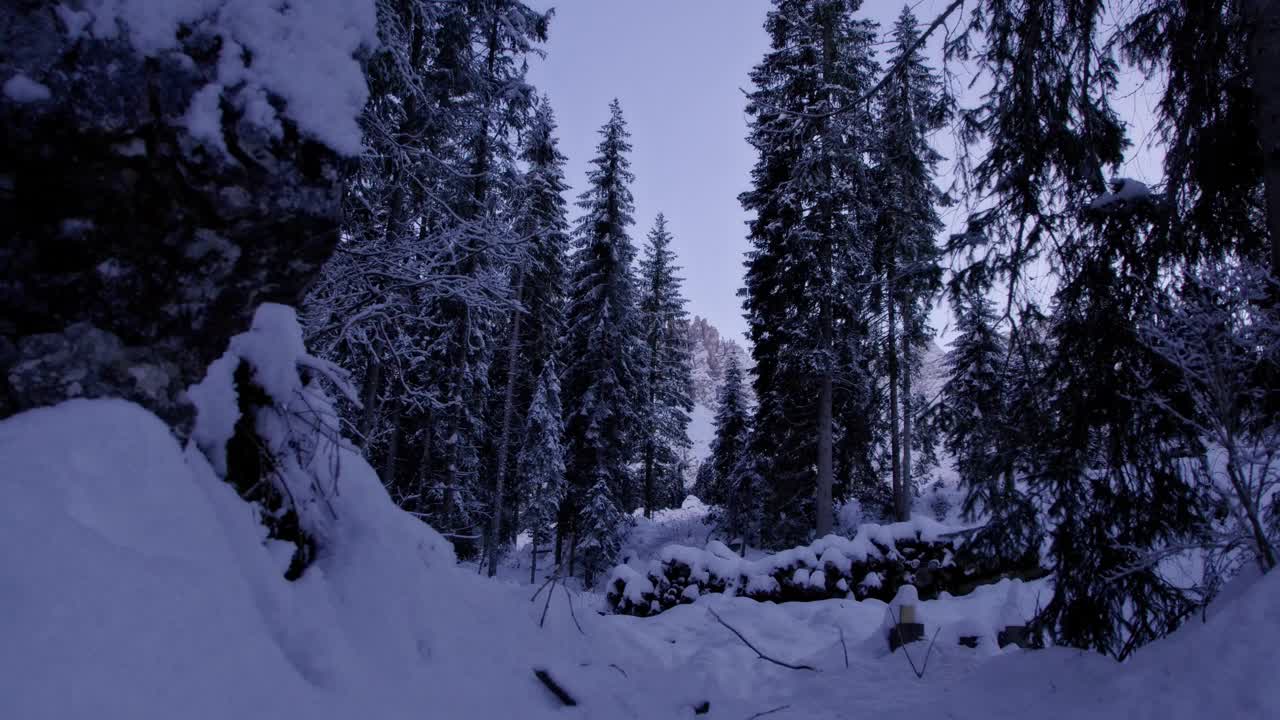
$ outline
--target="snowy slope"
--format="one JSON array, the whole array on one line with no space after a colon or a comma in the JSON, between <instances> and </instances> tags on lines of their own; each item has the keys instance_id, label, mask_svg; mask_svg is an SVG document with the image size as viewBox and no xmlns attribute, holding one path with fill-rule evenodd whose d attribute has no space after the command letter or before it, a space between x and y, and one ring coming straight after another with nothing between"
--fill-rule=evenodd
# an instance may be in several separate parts
<instances>
[{"instance_id":1,"label":"snowy slope","mask_svg":"<svg viewBox=\"0 0 1280 720\"><path fill-rule=\"evenodd\" d=\"M1033 612L1040 587L1007 583L920 605L927 633L940 632L924 678L917 680L902 652L889 655L882 639L885 603L832 601L778 605L712 595L649 619L598 615L599 597L556 590L544 627L537 626L546 594L531 604L529 588L486 580L456 567L441 536L394 507L371 469L356 455L344 454L336 515L315 565L295 584L281 578L289 555L265 542L254 512L214 476L200 453L184 452L157 418L123 401L71 401L0 421L0 602L0 717L29 719L276 718L692 718L694 703L710 701L709 718L740 719L785 705L769 718L1173 718L1280 718L1280 689L1272 677L1280 661L1280 573L1233 589L1234 598L1210 609L1209 618L1141 651L1126 665L1074 651L967 650L953 642L960 632ZM765 662L711 615L712 609L770 656L816 668L799 672ZM563 709L532 673L546 667L581 703ZM681 518L693 524L699 508L689 507ZM920 665L926 648L917 644L911 654Z\"/></svg>"},{"instance_id":2,"label":"snowy slope","mask_svg":"<svg viewBox=\"0 0 1280 720\"><path fill-rule=\"evenodd\" d=\"M623 677L594 657L604 654L574 629L560 593L543 629L524 588L485 582L453 565L452 550L436 532L395 508L367 464L353 454L343 457L342 486L334 499L338 522L314 566L295 584L281 578L289 556L266 545L252 510L213 475L198 453L184 453L160 421L132 403L104 400L72 402L19 415L0 423L0 463L5 503L0 504L0 638L0 717L30 720L205 718L477 718L562 716L558 703L534 678L532 667L548 667L595 707L616 706ZM670 696L654 709L639 695L632 717L670 714ZM604 619L584 608L577 613L589 632Z\"/></svg>"}]
</instances>

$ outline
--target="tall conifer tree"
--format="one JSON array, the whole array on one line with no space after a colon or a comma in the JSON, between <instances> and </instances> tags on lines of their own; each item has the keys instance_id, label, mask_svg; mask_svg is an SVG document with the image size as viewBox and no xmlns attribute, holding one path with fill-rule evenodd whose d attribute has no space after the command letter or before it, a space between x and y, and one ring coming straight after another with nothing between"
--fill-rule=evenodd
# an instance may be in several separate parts
<instances>
[{"instance_id":1,"label":"tall conifer tree","mask_svg":"<svg viewBox=\"0 0 1280 720\"><path fill-rule=\"evenodd\" d=\"M639 267L640 302L639 315L646 352L644 380L641 386L639 438L645 443L641 459L642 497L646 517L651 517L653 510L680 500L674 489L683 483L683 456L691 444L687 432L693 407L692 362L687 337L688 319L674 252L669 248L673 238L667 228L665 217L660 212L649 235Z\"/></svg>"},{"instance_id":2,"label":"tall conifer tree","mask_svg":"<svg viewBox=\"0 0 1280 720\"><path fill-rule=\"evenodd\" d=\"M911 460L916 425L911 381L918 364L918 349L928 338L927 315L942 279L935 236L943 229L935 207L941 195L934 183L935 168L941 157L931 146L928 138L947 118L946 107L940 99L940 79L928 66L918 45L919 31L916 19L908 7L904 7L892 31L891 72L881 94L875 172L877 195L876 251L884 284L878 296L884 304L887 330L884 350L889 378L890 426L895 516L900 520L907 520L913 487Z\"/></svg>"},{"instance_id":3,"label":"tall conifer tree","mask_svg":"<svg viewBox=\"0 0 1280 720\"><path fill-rule=\"evenodd\" d=\"M610 118L600 131L601 140L578 205L585 211L575 227L575 248L567 314L564 390L566 465L570 488L560 516L559 528L572 536L571 555L579 541L586 552L587 575L602 568L619 546L625 508L630 508L636 497L630 467L636 446L637 411L636 402L641 384L644 352L636 310L636 285L632 270L634 251L628 232L633 222L633 202L629 187L634 178L629 168L629 134L617 99L610 104Z\"/></svg>"},{"instance_id":4,"label":"tall conifer tree","mask_svg":"<svg viewBox=\"0 0 1280 720\"><path fill-rule=\"evenodd\" d=\"M751 76L756 89L749 95L750 141L759 155L752 173L752 189L740 196L744 208L752 214L744 302L755 359L756 436L768 444L757 455L768 458L767 543L779 545L803 540L808 532L828 533L833 521L833 481L834 409L858 362L844 351L857 343L859 309L866 306L852 279L868 268L866 232L870 213L867 200L870 190L864 158L871 149L870 120L863 106L834 113L867 91L876 68L872 59L873 25L850 17L860 3L848 0L776 0L765 22L772 46Z\"/></svg>"}]
</instances>

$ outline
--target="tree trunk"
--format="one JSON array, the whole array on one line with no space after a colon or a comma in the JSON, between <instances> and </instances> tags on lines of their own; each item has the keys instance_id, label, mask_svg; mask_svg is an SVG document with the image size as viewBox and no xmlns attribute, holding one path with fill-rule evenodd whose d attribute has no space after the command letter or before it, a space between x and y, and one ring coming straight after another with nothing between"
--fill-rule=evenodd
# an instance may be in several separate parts
<instances>
[{"instance_id":1,"label":"tree trunk","mask_svg":"<svg viewBox=\"0 0 1280 720\"><path fill-rule=\"evenodd\" d=\"M1240 467L1234 438L1228 435L1227 439L1228 449L1228 476L1249 524L1258 557L1259 566L1264 573L1276 568L1277 560L1275 550L1261 521L1255 499L1249 491L1249 484L1245 479Z\"/></svg>"},{"instance_id":2,"label":"tree trunk","mask_svg":"<svg viewBox=\"0 0 1280 720\"><path fill-rule=\"evenodd\" d=\"M383 485L390 490L395 487L395 480L397 457L399 450L399 443L401 432L400 422L401 412L400 405L395 402L390 420L391 424L391 435L389 440L387 453L384 463L382 478Z\"/></svg>"},{"instance_id":3,"label":"tree trunk","mask_svg":"<svg viewBox=\"0 0 1280 720\"><path fill-rule=\"evenodd\" d=\"M816 512L816 536L823 537L831 532L834 513L832 505L833 468L832 449L834 348L833 308L836 280L832 272L834 257L832 222L835 212L827 203L821 206L825 230L820 249L820 254L826 274L820 310L820 347L823 354L818 413ZM823 83L829 85L835 83L834 73L837 51L835 36L835 18L828 14L822 20L823 44ZM828 104L834 102L828 90L827 95ZM825 136L828 131L824 126L821 132Z\"/></svg>"},{"instance_id":4,"label":"tree trunk","mask_svg":"<svg viewBox=\"0 0 1280 720\"><path fill-rule=\"evenodd\" d=\"M1280 278L1280 74L1277 70L1280 66L1280 0L1250 0L1245 7L1252 28L1249 51L1255 108L1254 117L1262 154L1266 196L1267 220L1271 244L1271 271L1273 277Z\"/></svg>"},{"instance_id":5,"label":"tree trunk","mask_svg":"<svg viewBox=\"0 0 1280 720\"><path fill-rule=\"evenodd\" d=\"M364 407L360 423L357 431L359 438L359 446L361 450L367 449L370 436L373 432L378 406L378 400L381 389L382 379L382 366L376 356L371 356L368 360L363 397Z\"/></svg>"},{"instance_id":6,"label":"tree trunk","mask_svg":"<svg viewBox=\"0 0 1280 720\"><path fill-rule=\"evenodd\" d=\"M818 457L817 464L818 476L816 494L816 535L821 538L832 532L833 506L832 490L833 480L832 447L832 429L833 381L829 368L821 379L821 389L819 401L818 432Z\"/></svg>"},{"instance_id":7,"label":"tree trunk","mask_svg":"<svg viewBox=\"0 0 1280 720\"><path fill-rule=\"evenodd\" d=\"M414 484L416 496L407 508L419 513L425 513L428 509L428 500L431 496L429 484L432 475L432 445L433 435L430 431L431 426L430 413L428 413L427 420L423 425L420 459L418 465L414 470Z\"/></svg>"},{"instance_id":8,"label":"tree trunk","mask_svg":"<svg viewBox=\"0 0 1280 720\"><path fill-rule=\"evenodd\" d=\"M533 539L530 544L531 549L530 558L530 585L534 584L536 581L536 573L538 549L538 543Z\"/></svg>"},{"instance_id":9,"label":"tree trunk","mask_svg":"<svg viewBox=\"0 0 1280 720\"><path fill-rule=\"evenodd\" d=\"M902 373L902 434L901 493L896 502L896 511L899 521L909 520L913 487L912 470L913 412L911 374L912 376L911 346L913 334L908 314L903 313L902 357L903 361Z\"/></svg>"},{"instance_id":10,"label":"tree trunk","mask_svg":"<svg viewBox=\"0 0 1280 720\"><path fill-rule=\"evenodd\" d=\"M491 578L496 574L502 516L514 401L514 392L517 373L522 318L523 314L519 308L512 312L511 327L507 350L507 363L502 415L497 453L494 494L492 500L489 534L487 539L489 564L488 574ZM523 290L523 271L518 269L515 287L515 297L521 298Z\"/></svg>"},{"instance_id":11,"label":"tree trunk","mask_svg":"<svg viewBox=\"0 0 1280 720\"><path fill-rule=\"evenodd\" d=\"M553 558L557 567L561 566L563 561L563 551L564 537L563 530L565 525L561 522L557 522L554 543L554 553Z\"/></svg>"},{"instance_id":12,"label":"tree trunk","mask_svg":"<svg viewBox=\"0 0 1280 720\"><path fill-rule=\"evenodd\" d=\"M896 332L896 304L890 291L887 304L888 318L887 341L889 385L891 459L892 493L894 515L896 520L901 521L906 519L903 515L903 505L901 501L903 485L900 461L900 432L898 412L898 352ZM891 276L894 270L891 262L888 272Z\"/></svg>"}]
</instances>

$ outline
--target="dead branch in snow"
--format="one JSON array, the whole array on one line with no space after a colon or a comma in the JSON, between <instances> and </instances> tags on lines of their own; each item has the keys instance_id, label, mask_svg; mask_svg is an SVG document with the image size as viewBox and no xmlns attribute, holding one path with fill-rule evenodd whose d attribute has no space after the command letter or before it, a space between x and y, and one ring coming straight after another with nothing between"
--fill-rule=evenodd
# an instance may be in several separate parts
<instances>
[{"instance_id":1,"label":"dead branch in snow","mask_svg":"<svg viewBox=\"0 0 1280 720\"><path fill-rule=\"evenodd\" d=\"M746 719L748 720L754 720L789 708L791 705L782 705L763 712L757 713Z\"/></svg>"},{"instance_id":2,"label":"dead branch in snow","mask_svg":"<svg viewBox=\"0 0 1280 720\"><path fill-rule=\"evenodd\" d=\"M540 668L534 668L533 672L538 679L557 697L564 706L575 706L578 704L575 698L571 695L560 685L552 678L547 670Z\"/></svg>"},{"instance_id":3,"label":"dead branch in snow","mask_svg":"<svg viewBox=\"0 0 1280 720\"><path fill-rule=\"evenodd\" d=\"M796 665L775 659L765 654L754 645L739 631L722 619L712 608L708 607L707 609L714 619L733 633L746 645L757 654L759 658L789 669L798 670L805 670L817 672L817 668L807 665Z\"/></svg>"},{"instance_id":4,"label":"dead branch in snow","mask_svg":"<svg viewBox=\"0 0 1280 720\"><path fill-rule=\"evenodd\" d=\"M941 628L939 626L935 631L928 646L922 665L918 670L913 660L910 655L908 647L909 643L904 642L901 646L908 661L913 671L918 679L922 679L927 669L927 664L930 658L936 639ZM899 612L899 623L901 626L901 609Z\"/></svg>"}]
</instances>

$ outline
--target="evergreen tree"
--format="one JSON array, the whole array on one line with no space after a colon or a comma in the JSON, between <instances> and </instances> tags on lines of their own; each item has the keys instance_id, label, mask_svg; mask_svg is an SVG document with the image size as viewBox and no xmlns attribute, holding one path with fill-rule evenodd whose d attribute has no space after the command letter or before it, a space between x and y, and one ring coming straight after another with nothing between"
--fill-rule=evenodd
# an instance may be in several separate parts
<instances>
[{"instance_id":1,"label":"evergreen tree","mask_svg":"<svg viewBox=\"0 0 1280 720\"><path fill-rule=\"evenodd\" d=\"M549 101L545 97L536 105L520 157L528 164L521 180L515 212L515 234L529 244L529 253L512 267L512 291L521 303L507 314L504 345L498 351L491 386L503 389L493 397L492 412L497 430L493 451L492 473L494 480L487 540L490 576L496 573L499 548L513 537L517 493L504 482L513 469L509 451L515 429L524 423L514 416L517 408L528 406L536 379L558 349L563 324L565 273L568 238L565 202L562 193L567 188L563 175L564 156L560 153L555 135L556 123Z\"/></svg>"},{"instance_id":2,"label":"evergreen tree","mask_svg":"<svg viewBox=\"0 0 1280 720\"><path fill-rule=\"evenodd\" d=\"M741 369L736 355L730 355L726 360L722 383L718 395L715 422L715 436L711 444L709 490L706 501L720 506L723 510L723 523L730 539L744 536L750 513L750 487L737 487L737 481L743 479L738 467L746 461L750 436L750 409L747 404Z\"/></svg>"},{"instance_id":3,"label":"evergreen tree","mask_svg":"<svg viewBox=\"0 0 1280 720\"><path fill-rule=\"evenodd\" d=\"M536 389L528 410L523 442L517 460L517 485L521 491L524 509L521 515L521 526L531 537L531 558L530 575L531 583L536 581L538 551L550 544L560 505L566 493L565 468L561 437L563 432L557 364L553 355L547 359L538 377Z\"/></svg>"},{"instance_id":4,"label":"evergreen tree","mask_svg":"<svg viewBox=\"0 0 1280 720\"><path fill-rule=\"evenodd\" d=\"M635 497L630 467L636 442L637 415L636 400L642 381L643 366L636 361L644 356L636 310L636 289L631 267L634 251L627 230L633 223L633 206L629 186L633 179L627 155L631 148L619 103L615 99L610 106L610 118L600 131L601 139L588 176L588 186L577 203L585 212L577 222L567 314L564 390L566 431L566 464L570 487L557 524L561 534L571 533L570 566L572 571L574 547L580 542L588 551L588 572L611 560L625 516L620 508L631 508Z\"/></svg>"},{"instance_id":5,"label":"evergreen tree","mask_svg":"<svg viewBox=\"0 0 1280 720\"><path fill-rule=\"evenodd\" d=\"M651 517L653 510L679 500L672 491L683 482L682 461L684 453L691 445L687 432L693 406L692 389L692 361L687 340L688 318L680 288L682 280L676 276L675 253L669 249L672 237L667 229L665 217L660 213L656 219L639 265L639 282L642 294L638 309L646 351L644 379L641 389L638 435L644 442L642 461L642 499L646 517Z\"/></svg>"},{"instance_id":6,"label":"evergreen tree","mask_svg":"<svg viewBox=\"0 0 1280 720\"><path fill-rule=\"evenodd\" d=\"M1170 380L1163 362L1142 343L1139 330L1151 311L1162 256L1153 246L1162 236L1151 225L1162 221L1157 202L1140 202L1133 213L1101 217L1080 231L1067 254L1063 283L1055 294L1050 338L1052 350L1046 372L1048 424L1040 429L1028 473L1032 495L1048 498L1047 519L1052 528L1049 552L1056 575L1054 595L1039 618L1045 629L1063 644L1092 648L1124 659L1135 648L1172 631L1193 608L1185 592L1153 566L1116 576L1150 549L1186 541L1204 515L1181 472L1182 442L1173 423L1134 395L1133 388L1158 389Z\"/></svg>"},{"instance_id":7,"label":"evergreen tree","mask_svg":"<svg viewBox=\"0 0 1280 720\"><path fill-rule=\"evenodd\" d=\"M590 487L585 495L586 503L576 521L581 530L581 540L578 547L582 554L584 574L588 587L592 585L597 574L613 561L621 547L624 531L629 520L619 509L608 480L601 476L595 484Z\"/></svg>"},{"instance_id":8,"label":"evergreen tree","mask_svg":"<svg viewBox=\"0 0 1280 720\"><path fill-rule=\"evenodd\" d=\"M753 453L767 460L767 468L760 468L769 485L766 499L768 543L778 545L802 541L811 529L823 535L831 530L833 514L834 409L843 403L836 394L856 385L861 358L849 358L845 351L858 346L859 318L866 306L854 280L869 267L865 238L870 190L864 158L870 150L870 118L860 104L845 112L834 112L867 91L875 68L872 58L873 26L850 16L860 3L843 0L776 0L766 22L772 48L751 74L755 89L749 96L750 141L758 154L750 190L739 199L752 215L744 300L755 361L756 437L764 444Z\"/></svg>"},{"instance_id":9,"label":"evergreen tree","mask_svg":"<svg viewBox=\"0 0 1280 720\"><path fill-rule=\"evenodd\" d=\"M1025 449L1046 420L1040 413L1042 397L1037 391L1044 378L1033 361L1039 352L1027 326L1022 329L1016 353L997 329L997 322L991 301L979 292L953 299L958 334L947 357L948 376L935 414L965 493L961 509L968 518L982 517L985 521L965 545L965 561L979 570L1038 565L1042 531L1038 509L1017 485L1020 470L1025 469Z\"/></svg>"},{"instance_id":10,"label":"evergreen tree","mask_svg":"<svg viewBox=\"0 0 1280 720\"><path fill-rule=\"evenodd\" d=\"M493 491L488 485L483 452L490 442L490 375L504 320L520 299L510 286L512 264L523 262L524 257L509 255L509 248L520 247L511 220L517 200L516 135L525 125L534 96L526 80L526 57L546 35L548 16L533 11L518 0L491 0L465 4L448 17L444 35L462 34L454 60L460 73L452 78L463 92L456 100L468 109L452 141L466 157L465 172L455 177L449 216L441 219L446 227L458 226L465 241L446 249L442 264L445 273L494 288L498 302L478 304L454 293L445 292L424 303L429 323L423 340L428 359L423 371L432 394L432 406L416 428L424 462L417 463L435 506L428 511L437 527L457 536L459 555L469 556L478 549L471 538L495 527Z\"/></svg>"},{"instance_id":11,"label":"evergreen tree","mask_svg":"<svg viewBox=\"0 0 1280 720\"><path fill-rule=\"evenodd\" d=\"M362 369L364 407L346 417L395 498L458 542L459 551L467 555L487 513L481 455L488 441L488 379L503 320L519 302L508 281L511 267L523 261L525 247L512 236L512 214L516 197L515 142L534 94L525 79L525 59L545 39L550 13L537 12L517 0L445 4L420 0L381 0L378 14L381 45L369 60L370 99L362 119L368 148L347 186L346 252L337 254L308 300L308 327L316 348L344 364Z\"/></svg>"},{"instance_id":12,"label":"evergreen tree","mask_svg":"<svg viewBox=\"0 0 1280 720\"><path fill-rule=\"evenodd\" d=\"M898 520L908 520L910 500L913 494L912 450L915 443L915 399L910 382L918 366L918 349L930 338L926 321L931 302L942 281L935 236L943 229L935 207L942 196L933 179L940 156L929 143L929 136L947 120L946 106L940 99L940 80L925 62L918 43L919 31L915 16L905 5L893 29L889 78L881 94L875 172L877 191L876 254L884 284L875 295L884 308L887 328L884 352L887 360L890 412L891 463L895 514Z\"/></svg>"},{"instance_id":13,"label":"evergreen tree","mask_svg":"<svg viewBox=\"0 0 1280 720\"><path fill-rule=\"evenodd\" d=\"M942 391L937 413L945 433L944 441L965 492L963 510L971 519L980 511L990 512L1005 482L1012 480L1001 440L1006 430L1004 381L1008 355L1004 339L998 331L992 303L983 295L975 293L954 302L957 335L946 358L948 377Z\"/></svg>"}]
</instances>

